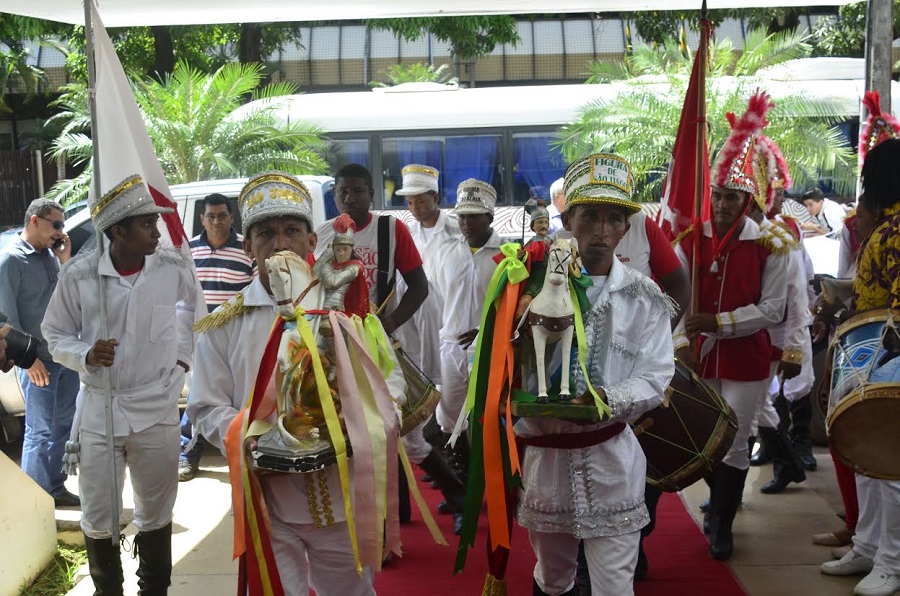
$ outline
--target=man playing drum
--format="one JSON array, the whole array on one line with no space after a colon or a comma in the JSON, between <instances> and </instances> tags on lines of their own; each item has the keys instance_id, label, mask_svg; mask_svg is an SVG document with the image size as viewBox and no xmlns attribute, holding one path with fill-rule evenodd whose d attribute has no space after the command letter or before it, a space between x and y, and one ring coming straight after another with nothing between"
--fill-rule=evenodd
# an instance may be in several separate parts
<instances>
[{"instance_id":1,"label":"man playing drum","mask_svg":"<svg viewBox=\"0 0 900 596\"><path fill-rule=\"evenodd\" d=\"M746 216L750 200L757 191L753 140L765 124L765 114L772 105L768 94L758 93L751 98L747 112L733 123L732 132L719 154L711 174L713 221L704 222L701 230L694 229L679 247L679 255L687 266L691 262L695 233L700 235L699 271L700 279L699 312L687 316L676 331L679 358L698 372L702 379L728 402L737 417L738 431L730 449L722 462L706 480L711 490L708 516L710 535L710 555L717 560L729 560L733 551L732 525L742 494L749 465L748 438L760 395L767 391L770 372L771 343L767 329L781 322L785 312L786 290L784 283L787 260L781 253L785 251L777 238L761 231L758 225ZM682 329L688 339L696 340L695 352L681 334Z\"/></svg>"},{"instance_id":2,"label":"man playing drum","mask_svg":"<svg viewBox=\"0 0 900 596\"><path fill-rule=\"evenodd\" d=\"M407 347L411 356L418 359L420 368L431 379L441 380L439 338L444 305L444 300L436 282L442 262L440 247L446 242L460 237L459 227L456 220L440 209L439 180L439 171L426 165L411 164L402 168L403 186L395 193L406 198L407 207L415 220L409 227L410 234L421 256L429 284L428 296L407 326L412 326L417 336L417 345ZM465 500L465 487L439 451L434 449L423 436L424 422L402 437L409 459L417 464L440 488L445 500L438 508L439 512L445 511L454 515L454 530L457 535L461 531L462 516Z\"/></svg>"},{"instance_id":3,"label":"man playing drum","mask_svg":"<svg viewBox=\"0 0 900 596\"><path fill-rule=\"evenodd\" d=\"M861 200L869 211L883 213L880 222L862 249L853 289L853 309L855 313L880 309L900 309L900 190L900 138L890 138L869 149L862 167L863 196ZM820 567L823 573L831 575L850 575L869 573L853 588L857 596L887 596L900 590L900 481L875 479L857 474L856 478L860 511L852 550L839 560L826 562ZM887 330L884 343L887 353L880 364L895 363L900 351L900 341L895 330ZM841 310L835 317L842 319L852 314ZM889 129L884 136L897 137L896 131ZM884 458L895 458L897 454L885 453ZM881 139L873 137L873 145Z\"/></svg>"}]
</instances>

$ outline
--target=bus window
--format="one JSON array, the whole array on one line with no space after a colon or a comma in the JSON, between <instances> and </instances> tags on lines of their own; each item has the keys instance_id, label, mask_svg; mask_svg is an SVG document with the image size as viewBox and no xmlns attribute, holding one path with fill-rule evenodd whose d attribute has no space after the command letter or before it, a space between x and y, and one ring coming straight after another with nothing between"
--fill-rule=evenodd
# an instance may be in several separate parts
<instances>
[{"instance_id":1,"label":"bus window","mask_svg":"<svg viewBox=\"0 0 900 596\"><path fill-rule=\"evenodd\" d=\"M326 160L331 168L333 173L343 166L353 163L359 164L367 168L370 168L369 141L366 139L352 139L348 140L330 140L327 145L326 154Z\"/></svg>"},{"instance_id":2,"label":"bus window","mask_svg":"<svg viewBox=\"0 0 900 596\"><path fill-rule=\"evenodd\" d=\"M492 184L498 192L498 203L503 202L503 188L501 170L501 135L463 135L458 136L397 137L383 139L384 188L385 204L387 208L405 208L405 200L394 193L402 186L401 170L404 166L413 163L431 166L440 171L439 186L442 206L451 207L456 204L456 190L460 182L470 178L475 178Z\"/></svg>"},{"instance_id":3,"label":"bus window","mask_svg":"<svg viewBox=\"0 0 900 596\"><path fill-rule=\"evenodd\" d=\"M530 198L537 198L549 203L549 189L553 182L564 175L566 168L566 163L559 150L551 145L556 139L553 133L518 133L512 135L515 164L514 191L514 204L522 205Z\"/></svg>"}]
</instances>

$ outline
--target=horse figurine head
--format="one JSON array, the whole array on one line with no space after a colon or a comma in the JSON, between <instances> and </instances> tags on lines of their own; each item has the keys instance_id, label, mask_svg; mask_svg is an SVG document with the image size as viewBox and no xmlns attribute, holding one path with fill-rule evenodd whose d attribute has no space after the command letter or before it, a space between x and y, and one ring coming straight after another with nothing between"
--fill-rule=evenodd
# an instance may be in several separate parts
<instances>
[{"instance_id":1,"label":"horse figurine head","mask_svg":"<svg viewBox=\"0 0 900 596\"><path fill-rule=\"evenodd\" d=\"M265 264L268 274L271 289L275 298L278 312L284 319L293 319L297 307L302 305L306 309L318 308L318 292L312 292L318 283L315 277L312 268L305 259L290 251L282 251L265 260Z\"/></svg>"},{"instance_id":2,"label":"horse figurine head","mask_svg":"<svg viewBox=\"0 0 900 596\"><path fill-rule=\"evenodd\" d=\"M545 285L547 283L558 286L567 284L569 265L573 260L573 250L569 239L558 239L554 240L549 249L547 259L547 267Z\"/></svg>"}]
</instances>

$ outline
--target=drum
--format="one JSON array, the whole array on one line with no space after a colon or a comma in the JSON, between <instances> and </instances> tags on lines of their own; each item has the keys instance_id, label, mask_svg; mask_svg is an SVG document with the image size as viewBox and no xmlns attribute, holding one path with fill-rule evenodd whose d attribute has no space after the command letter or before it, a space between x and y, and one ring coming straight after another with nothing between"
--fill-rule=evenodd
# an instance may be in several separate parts
<instances>
[{"instance_id":1,"label":"drum","mask_svg":"<svg viewBox=\"0 0 900 596\"><path fill-rule=\"evenodd\" d=\"M725 456L733 441L737 431L736 417L728 404L688 368L676 359L676 370L663 404L642 416L631 425L642 447L647 459L647 483L656 488L668 492L676 492L687 487L711 473L713 469Z\"/></svg>"},{"instance_id":2,"label":"drum","mask_svg":"<svg viewBox=\"0 0 900 596\"><path fill-rule=\"evenodd\" d=\"M885 360L884 336L898 333L894 318L900 318L900 312L883 310L868 312L855 316L838 327L830 349L831 373L831 391L826 425L832 450L839 459L860 474L874 478L900 480L900 435L897 431L897 422L900 418L900 357Z\"/></svg>"},{"instance_id":3,"label":"drum","mask_svg":"<svg viewBox=\"0 0 900 596\"><path fill-rule=\"evenodd\" d=\"M435 385L421 369L417 366L396 341L393 346L407 385L406 396L406 402L402 409L402 415L401 436L405 435L430 417L436 408L441 396Z\"/></svg>"}]
</instances>

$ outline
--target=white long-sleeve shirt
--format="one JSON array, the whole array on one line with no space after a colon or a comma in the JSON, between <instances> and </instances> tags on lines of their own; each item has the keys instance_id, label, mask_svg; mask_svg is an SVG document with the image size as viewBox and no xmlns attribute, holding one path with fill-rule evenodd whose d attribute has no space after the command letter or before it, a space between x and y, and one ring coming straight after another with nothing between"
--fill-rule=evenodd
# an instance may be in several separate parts
<instances>
[{"instance_id":1,"label":"white long-sleeve shirt","mask_svg":"<svg viewBox=\"0 0 900 596\"><path fill-rule=\"evenodd\" d=\"M442 341L456 342L460 336L466 332L479 327L487 288L497 264L493 259L499 253L500 239L495 230L491 235L486 244L473 253L466 240L460 236L446 242L439 247L441 257L436 282L439 291L444 299L444 305L440 337Z\"/></svg>"},{"instance_id":2,"label":"white long-sleeve shirt","mask_svg":"<svg viewBox=\"0 0 900 596\"><path fill-rule=\"evenodd\" d=\"M674 374L673 348L670 324L673 307L652 280L614 260L607 279L596 278L586 294L592 305L584 317L588 353L586 364L592 385L605 391L613 417L595 425L582 425L553 418L520 418L515 426L516 435L527 437L554 434L577 434L593 431L618 421L627 422L658 406ZM624 431L604 442L587 448L567 449L526 448L523 466L525 492L518 509L519 524L537 531L569 533L581 538L621 535L636 531L647 523L648 517L644 502L644 489L646 481L646 459L639 442L629 426ZM576 396L587 390L577 359L573 357L571 366ZM558 367L561 360L560 350L557 346L549 368Z\"/></svg>"},{"instance_id":3,"label":"white long-sleeve shirt","mask_svg":"<svg viewBox=\"0 0 900 596\"><path fill-rule=\"evenodd\" d=\"M255 383L264 349L277 316L275 301L267 292L257 276L239 295L249 311L242 316L233 317L221 326L200 334L197 341L197 366L194 372L188 400L187 414L198 432L225 454L225 437L229 426L246 403ZM316 489L312 493L317 511L310 512L307 488L307 474L284 474L267 474L261 477L268 507L282 520L294 523L313 523L315 518L321 518L326 507L323 490ZM344 507L340 504L341 492L340 477L335 465L324 470L331 502L327 507L333 514L335 521L345 520ZM403 378L397 365L387 382L392 395L402 401L405 389ZM270 380L269 391L274 389ZM274 414L268 421L274 422Z\"/></svg>"},{"instance_id":4,"label":"white long-sleeve shirt","mask_svg":"<svg viewBox=\"0 0 900 596\"><path fill-rule=\"evenodd\" d=\"M177 361L191 366L194 341L193 326L198 299L196 280L189 260L170 249L158 249L156 253L147 257L140 272L126 277L118 273L112 263L108 250L99 255L95 252L77 256L62 269L57 287L50 301L42 326L49 349L55 361L79 373L83 384L82 395L81 429L101 434L106 434L105 397L102 367L87 366L86 357L97 340L110 338L118 340L113 364L110 368L115 436L126 436L131 432L140 432L157 423L178 423L177 401L184 383L184 371ZM99 311L98 272L102 275L107 308L107 335L101 335Z\"/></svg>"}]
</instances>

